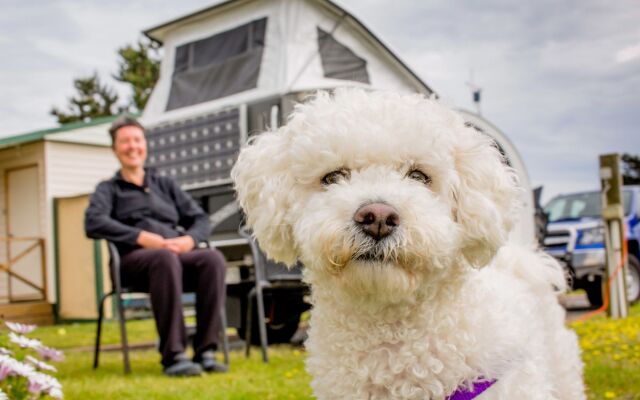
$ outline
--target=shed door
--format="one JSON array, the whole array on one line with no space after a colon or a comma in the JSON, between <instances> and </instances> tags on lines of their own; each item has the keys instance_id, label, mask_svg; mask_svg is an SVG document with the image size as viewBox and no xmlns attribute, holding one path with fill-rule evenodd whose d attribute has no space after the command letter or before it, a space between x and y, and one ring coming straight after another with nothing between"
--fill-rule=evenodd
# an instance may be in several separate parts
<instances>
[{"instance_id":1,"label":"shed door","mask_svg":"<svg viewBox=\"0 0 640 400\"><path fill-rule=\"evenodd\" d=\"M8 279L9 301L17 301L43 299L44 278L43 273L43 241L39 240L41 232L40 226L41 222L39 206L39 180L38 169L36 165L6 171L6 177L7 235L9 239L7 246L7 256L13 261L9 267L11 272Z\"/></svg>"}]
</instances>

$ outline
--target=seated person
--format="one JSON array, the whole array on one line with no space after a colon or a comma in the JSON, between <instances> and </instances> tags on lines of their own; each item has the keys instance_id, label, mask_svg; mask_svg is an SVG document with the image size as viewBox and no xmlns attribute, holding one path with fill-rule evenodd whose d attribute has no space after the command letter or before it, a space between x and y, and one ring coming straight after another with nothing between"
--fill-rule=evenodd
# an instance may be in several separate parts
<instances>
[{"instance_id":1,"label":"seated person","mask_svg":"<svg viewBox=\"0 0 640 400\"><path fill-rule=\"evenodd\" d=\"M170 178L157 175L150 169L143 168L148 153L143 126L133 118L125 116L117 119L110 128L113 152L122 166L112 178L99 184L91 197L85 216L85 230L88 237L113 241L121 255L121 277L123 285L149 292L157 330L160 337L159 349L165 374L172 376L199 375L203 372L225 372L227 367L216 362L214 355L220 330L220 315L225 295L225 260L217 249L198 248L198 244L207 241L210 230L207 214ZM193 341L194 357L191 361L185 355L187 340L181 300L183 291L196 292L196 333Z\"/></svg>"}]
</instances>

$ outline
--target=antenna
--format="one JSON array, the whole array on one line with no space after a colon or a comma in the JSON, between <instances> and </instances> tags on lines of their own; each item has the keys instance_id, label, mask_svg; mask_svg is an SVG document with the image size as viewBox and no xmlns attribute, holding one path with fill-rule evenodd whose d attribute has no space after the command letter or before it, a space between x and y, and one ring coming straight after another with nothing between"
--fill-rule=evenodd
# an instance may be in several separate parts
<instances>
[{"instance_id":1,"label":"antenna","mask_svg":"<svg viewBox=\"0 0 640 400\"><path fill-rule=\"evenodd\" d=\"M474 103L476 107L477 113L478 115L482 115L481 108L481 98L482 88L478 86L474 83L474 79L473 68L470 71L470 79L466 84L470 89L472 93L472 98Z\"/></svg>"}]
</instances>

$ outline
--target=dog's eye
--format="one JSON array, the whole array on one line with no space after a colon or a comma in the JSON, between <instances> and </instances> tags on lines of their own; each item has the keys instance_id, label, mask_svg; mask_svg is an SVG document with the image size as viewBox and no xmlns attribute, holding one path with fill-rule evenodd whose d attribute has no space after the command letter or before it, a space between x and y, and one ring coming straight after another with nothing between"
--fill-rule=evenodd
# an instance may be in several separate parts
<instances>
[{"instance_id":1,"label":"dog's eye","mask_svg":"<svg viewBox=\"0 0 640 400\"><path fill-rule=\"evenodd\" d=\"M411 179L415 180L424 184L427 185L431 183L431 179L429 176L422 172L418 170L412 170L407 173L407 177Z\"/></svg>"},{"instance_id":2,"label":"dog's eye","mask_svg":"<svg viewBox=\"0 0 640 400\"><path fill-rule=\"evenodd\" d=\"M349 179L350 175L349 170L345 169L340 169L331 172L325 175L321 180L322 184L326 186L337 183L344 180Z\"/></svg>"}]
</instances>

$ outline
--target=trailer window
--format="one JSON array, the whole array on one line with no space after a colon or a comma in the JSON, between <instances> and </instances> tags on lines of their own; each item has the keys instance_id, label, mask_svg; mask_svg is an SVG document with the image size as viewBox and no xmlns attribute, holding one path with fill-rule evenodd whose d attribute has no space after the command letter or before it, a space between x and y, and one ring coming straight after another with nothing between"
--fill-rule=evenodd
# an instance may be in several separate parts
<instances>
[{"instance_id":1,"label":"trailer window","mask_svg":"<svg viewBox=\"0 0 640 400\"><path fill-rule=\"evenodd\" d=\"M265 41L265 37L267 18L262 18L215 35L179 46L175 49L174 69L169 97L166 110L171 110L212 100L250 89L255 88L257 84Z\"/></svg>"},{"instance_id":2,"label":"trailer window","mask_svg":"<svg viewBox=\"0 0 640 400\"><path fill-rule=\"evenodd\" d=\"M367 64L366 60L358 56L350 49L336 40L330 33L323 30L317 27L318 41L318 45L324 76L330 78L354 81L370 84L369 76L367 70Z\"/></svg>"}]
</instances>

